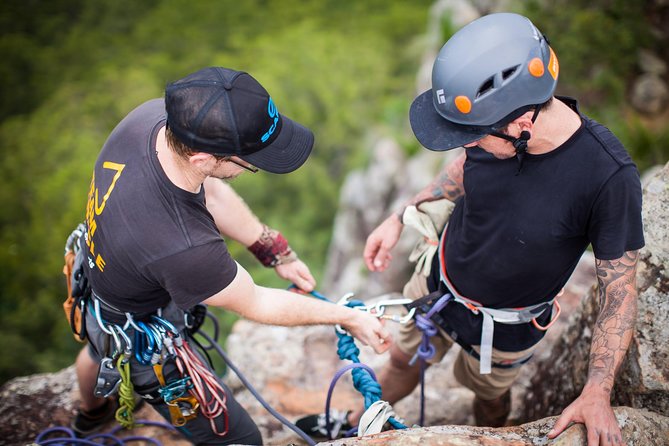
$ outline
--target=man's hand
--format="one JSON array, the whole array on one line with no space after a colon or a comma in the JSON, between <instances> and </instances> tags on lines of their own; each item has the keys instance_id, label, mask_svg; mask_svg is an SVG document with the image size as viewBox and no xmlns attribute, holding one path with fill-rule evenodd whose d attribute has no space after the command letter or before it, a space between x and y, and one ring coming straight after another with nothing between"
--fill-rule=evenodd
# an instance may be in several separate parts
<instances>
[{"instance_id":1,"label":"man's hand","mask_svg":"<svg viewBox=\"0 0 669 446\"><path fill-rule=\"evenodd\" d=\"M352 313L350 318L348 318L346 323L340 325L364 345L371 346L377 354L383 353L389 349L392 343L392 337L378 318L362 311L354 309L350 309Z\"/></svg>"},{"instance_id":2,"label":"man's hand","mask_svg":"<svg viewBox=\"0 0 669 446\"><path fill-rule=\"evenodd\" d=\"M366 265L370 271L384 271L388 267L392 257L390 251L396 244L400 237L403 227L403 225L398 215L394 213L385 220L371 233L367 239L363 254Z\"/></svg>"},{"instance_id":3,"label":"man's hand","mask_svg":"<svg viewBox=\"0 0 669 446\"><path fill-rule=\"evenodd\" d=\"M554 438L560 434L573 422L585 424L587 431L587 446L602 446L625 445L622 435L610 403L610 394L604 390L586 386L579 397L566 408L556 422L553 428L548 434L548 438Z\"/></svg>"},{"instance_id":4,"label":"man's hand","mask_svg":"<svg viewBox=\"0 0 669 446\"><path fill-rule=\"evenodd\" d=\"M289 263L285 264L276 265L274 269L276 273L279 277L292 283L300 289L306 292L310 292L313 291L316 285L316 281L310 271L307 265L298 259Z\"/></svg>"}]
</instances>

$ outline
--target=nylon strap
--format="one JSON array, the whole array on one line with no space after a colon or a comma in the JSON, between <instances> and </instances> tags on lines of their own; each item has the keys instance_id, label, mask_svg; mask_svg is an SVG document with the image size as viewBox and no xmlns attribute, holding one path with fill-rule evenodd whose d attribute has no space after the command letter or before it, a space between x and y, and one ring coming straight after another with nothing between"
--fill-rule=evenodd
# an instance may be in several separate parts
<instances>
[{"instance_id":1,"label":"nylon strap","mask_svg":"<svg viewBox=\"0 0 669 446\"><path fill-rule=\"evenodd\" d=\"M555 298L545 302L526 307L514 309L496 309L484 307L478 302L463 296L458 292L450 281L447 275L444 249L446 237L447 228L445 228L440 241L439 248L440 279L444 284L452 295L454 301L466 307L475 314L482 313L483 320L482 327L480 349L480 374L490 374L492 366L492 350L494 334L494 322L513 325L531 322L548 309L552 309Z\"/></svg>"}]
</instances>

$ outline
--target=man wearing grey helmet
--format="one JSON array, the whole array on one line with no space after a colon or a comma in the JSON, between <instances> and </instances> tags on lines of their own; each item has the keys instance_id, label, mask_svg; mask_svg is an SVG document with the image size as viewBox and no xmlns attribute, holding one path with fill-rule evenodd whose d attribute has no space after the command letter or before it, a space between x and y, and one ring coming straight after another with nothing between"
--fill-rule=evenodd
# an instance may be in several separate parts
<instances>
[{"instance_id":1,"label":"man wearing grey helmet","mask_svg":"<svg viewBox=\"0 0 669 446\"><path fill-rule=\"evenodd\" d=\"M435 315L441 332L431 340L437 352L427 363L437 363L455 341L463 346L454 366L456 379L475 393L474 414L478 425L503 426L510 411L510 388L522 364L526 362L558 313L557 297L589 244L595 253L601 310L593 330L588 379L580 395L563 413L548 436L554 438L572 422L585 423L589 446L624 443L609 401L615 376L628 348L635 324L637 300L635 277L639 249L644 245L641 217L641 190L638 171L624 147L608 129L580 113L575 99L553 96L559 73L558 59L545 37L526 17L506 12L482 17L461 29L442 47L433 66L432 88L416 98L410 109L410 122L417 140L429 150L442 151L465 147L463 154L445 167L438 177L369 235L363 256L370 271L385 271L391 259L390 252L402 233L405 211L442 198L455 202L454 210L440 237L438 254L434 256L427 277L416 272L405 288L405 296L417 299L434 292L438 297L449 293L448 304ZM419 364L408 365L421 341L420 332L413 325L403 329L379 378L386 399L392 404L410 393L420 380ZM355 422L361 413L352 413L348 420Z\"/></svg>"}]
</instances>

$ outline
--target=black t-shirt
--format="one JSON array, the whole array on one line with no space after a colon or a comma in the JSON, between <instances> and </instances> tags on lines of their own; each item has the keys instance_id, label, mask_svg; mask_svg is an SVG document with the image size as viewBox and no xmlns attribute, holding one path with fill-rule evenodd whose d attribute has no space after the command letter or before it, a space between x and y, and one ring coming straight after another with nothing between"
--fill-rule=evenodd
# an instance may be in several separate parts
<instances>
[{"instance_id":1,"label":"black t-shirt","mask_svg":"<svg viewBox=\"0 0 669 446\"><path fill-rule=\"evenodd\" d=\"M582 125L564 144L549 153L537 155L526 154L522 169L517 175L519 166L516 158L501 160L477 147L466 149L467 157L464 167L464 196L457 202L444 234L447 275L460 294L492 308L512 308L523 307L547 301L556 296L570 277L585 249L591 244L596 258L606 260L619 258L627 251L639 249L644 245L641 216L641 189L638 171L624 147L607 128L582 115ZM529 324L511 325L495 323L494 348L506 351L516 351L528 348L542 338L544 333ZM453 301L442 312L442 316L464 341L473 345L480 345L482 318ZM435 255L433 275L429 283L433 290L438 282L438 262ZM576 102L568 98L559 98L577 111ZM546 324L550 312L546 311L538 321Z\"/></svg>"},{"instance_id":2,"label":"black t-shirt","mask_svg":"<svg viewBox=\"0 0 669 446\"><path fill-rule=\"evenodd\" d=\"M165 174L156 156L156 139L158 132L165 124L164 99L155 99L142 104L126 116L111 133L98 158L90 188L86 214L89 278L94 292L107 302L120 310L141 313L149 312L166 305L171 298L183 310L215 294L230 284L237 272L237 265L231 257L212 217L205 207L204 187L196 194L188 192L174 185Z\"/></svg>"}]
</instances>

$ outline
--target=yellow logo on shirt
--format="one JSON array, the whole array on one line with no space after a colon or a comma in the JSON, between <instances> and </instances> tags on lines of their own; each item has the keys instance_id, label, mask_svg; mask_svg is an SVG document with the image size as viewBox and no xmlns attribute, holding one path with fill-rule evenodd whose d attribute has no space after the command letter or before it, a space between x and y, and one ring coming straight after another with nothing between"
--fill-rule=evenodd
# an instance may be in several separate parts
<instances>
[{"instance_id":1,"label":"yellow logo on shirt","mask_svg":"<svg viewBox=\"0 0 669 446\"><path fill-rule=\"evenodd\" d=\"M93 238L97 229L97 222L95 217L101 215L112 192L126 164L121 164L107 161L103 163L103 168L115 171L115 173L111 183L100 200L100 191L95 182L95 175L94 173L89 191L86 212L86 219L88 230L86 241L90 254L95 260L95 264L102 273L106 263L101 255L95 251L95 245Z\"/></svg>"}]
</instances>

